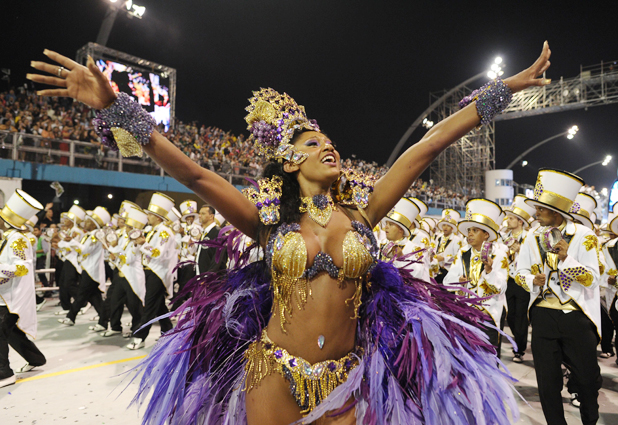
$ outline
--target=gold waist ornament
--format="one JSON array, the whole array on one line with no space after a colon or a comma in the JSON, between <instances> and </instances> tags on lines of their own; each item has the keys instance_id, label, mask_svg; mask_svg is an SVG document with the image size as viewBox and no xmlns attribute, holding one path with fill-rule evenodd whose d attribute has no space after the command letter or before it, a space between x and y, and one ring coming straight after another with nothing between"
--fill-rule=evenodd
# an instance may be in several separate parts
<instances>
[{"instance_id":1,"label":"gold waist ornament","mask_svg":"<svg viewBox=\"0 0 618 425\"><path fill-rule=\"evenodd\" d=\"M248 391L259 386L261 380L273 372L277 372L290 383L290 390L298 405L303 415L308 414L325 399L330 393L347 380L350 372L359 365L363 350L360 346L339 360L328 360L312 364L300 357L291 355L285 349L278 346L268 337L266 329L264 329L260 340L252 343L244 354L246 360L245 371L245 383L243 391Z\"/></svg>"}]
</instances>

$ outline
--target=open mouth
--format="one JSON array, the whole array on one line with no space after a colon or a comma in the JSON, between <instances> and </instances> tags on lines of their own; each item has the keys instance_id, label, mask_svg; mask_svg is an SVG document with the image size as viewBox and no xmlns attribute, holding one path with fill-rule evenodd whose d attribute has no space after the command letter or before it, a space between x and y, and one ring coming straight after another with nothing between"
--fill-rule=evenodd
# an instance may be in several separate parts
<instances>
[{"instance_id":1,"label":"open mouth","mask_svg":"<svg viewBox=\"0 0 618 425\"><path fill-rule=\"evenodd\" d=\"M337 164L336 163L336 159L334 155L335 154L329 153L320 161L323 163Z\"/></svg>"}]
</instances>

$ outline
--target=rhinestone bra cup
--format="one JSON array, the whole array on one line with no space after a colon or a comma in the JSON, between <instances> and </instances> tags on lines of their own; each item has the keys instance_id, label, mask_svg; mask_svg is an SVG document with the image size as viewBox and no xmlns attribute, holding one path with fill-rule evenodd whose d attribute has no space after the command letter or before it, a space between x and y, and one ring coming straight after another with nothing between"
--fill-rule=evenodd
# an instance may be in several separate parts
<instances>
[{"instance_id":1,"label":"rhinestone bra cup","mask_svg":"<svg viewBox=\"0 0 618 425\"><path fill-rule=\"evenodd\" d=\"M282 329L285 333L284 325L287 321L286 314L291 317L294 306L301 310L311 294L308 282L324 271L332 278L338 280L341 286L347 280L353 280L356 287L355 295L345 302L349 305L354 304L356 318L360 302L363 278L369 273L376 262L378 251L376 240L371 230L359 222L353 220L352 225L353 229L346 233L343 243L343 266L340 268L335 265L332 258L329 254L320 251L314 258L313 265L307 269L308 254L305 242L300 232L300 226L296 224L282 224L270 238L266 252L266 259L271 269L274 298L273 311L277 311L280 317Z\"/></svg>"}]
</instances>

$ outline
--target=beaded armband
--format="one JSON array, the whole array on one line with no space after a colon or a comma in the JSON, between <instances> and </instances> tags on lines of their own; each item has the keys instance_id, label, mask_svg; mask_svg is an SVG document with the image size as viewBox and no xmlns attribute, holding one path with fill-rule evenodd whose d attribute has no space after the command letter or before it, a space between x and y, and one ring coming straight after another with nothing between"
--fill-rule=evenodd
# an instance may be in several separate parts
<instances>
[{"instance_id":1,"label":"beaded armband","mask_svg":"<svg viewBox=\"0 0 618 425\"><path fill-rule=\"evenodd\" d=\"M489 82L462 99L459 103L460 109L475 101L478 114L481 120L481 125L487 125L493 120L495 116L499 114L508 107L512 99L512 91L500 78Z\"/></svg>"},{"instance_id":2,"label":"beaded armband","mask_svg":"<svg viewBox=\"0 0 618 425\"><path fill-rule=\"evenodd\" d=\"M138 156L142 156L142 146L148 144L150 137L156 126L155 119L126 93L119 93L117 99L108 107L102 110L98 111L96 117L92 120L95 131L101 138L102 143L114 150L118 150L123 157Z\"/></svg>"}]
</instances>

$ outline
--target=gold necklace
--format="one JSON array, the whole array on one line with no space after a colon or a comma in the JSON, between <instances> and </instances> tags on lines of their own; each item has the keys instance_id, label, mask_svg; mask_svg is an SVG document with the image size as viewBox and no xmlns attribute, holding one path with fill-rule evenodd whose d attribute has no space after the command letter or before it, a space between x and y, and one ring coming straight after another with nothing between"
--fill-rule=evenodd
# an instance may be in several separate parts
<instances>
[{"instance_id":1,"label":"gold necklace","mask_svg":"<svg viewBox=\"0 0 618 425\"><path fill-rule=\"evenodd\" d=\"M312 220L313 220L322 227L326 227L331 218L333 210L337 210L333 200L330 194L325 195L319 194L312 197L301 197L301 205L299 209L301 213L307 212Z\"/></svg>"}]
</instances>

